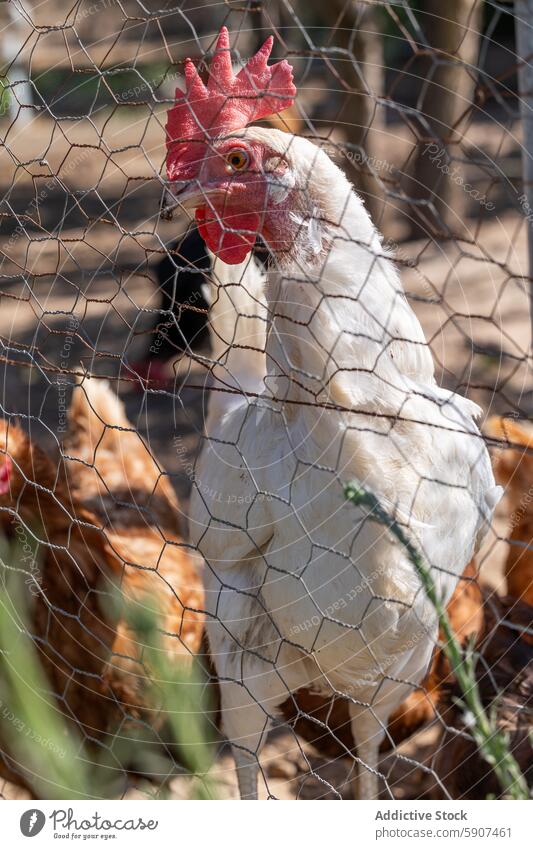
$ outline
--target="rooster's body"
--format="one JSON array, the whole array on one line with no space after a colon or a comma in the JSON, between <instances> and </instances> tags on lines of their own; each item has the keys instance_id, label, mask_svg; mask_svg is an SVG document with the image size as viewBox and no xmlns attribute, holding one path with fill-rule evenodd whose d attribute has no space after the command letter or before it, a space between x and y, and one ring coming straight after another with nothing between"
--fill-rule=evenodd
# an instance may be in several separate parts
<instances>
[{"instance_id":1,"label":"rooster's body","mask_svg":"<svg viewBox=\"0 0 533 849\"><path fill-rule=\"evenodd\" d=\"M208 565L206 580L209 642L220 681L223 727L233 744L243 797L256 795L258 757L269 723L287 697L304 686L326 694L341 693L349 697L353 734L363 769L359 791L364 798L377 795L378 750L390 715L427 670L437 633L437 616L404 549L365 510L345 503L342 483L353 479L373 492L423 553L445 603L480 542L498 496L484 443L474 421L480 410L474 404L436 386L432 358L419 323L406 300L395 269L359 197L326 153L305 139L269 129L235 130L239 120L228 110L219 139L213 131L204 158L171 143L167 163L170 179L184 178L177 198L196 207L200 230L211 250L233 268L233 285L248 295L234 317L233 357L256 375L254 393L249 385L229 409L209 416L208 440L197 464L191 507L191 534ZM241 315L250 313L250 264L243 263L254 242L252 230L270 247L272 259L254 320L258 330L266 308L266 331L241 340ZM227 42L222 34L214 81L201 97L216 99ZM279 65L271 73L281 91L281 74ZM184 106L179 102L168 132Z\"/></svg>"}]
</instances>

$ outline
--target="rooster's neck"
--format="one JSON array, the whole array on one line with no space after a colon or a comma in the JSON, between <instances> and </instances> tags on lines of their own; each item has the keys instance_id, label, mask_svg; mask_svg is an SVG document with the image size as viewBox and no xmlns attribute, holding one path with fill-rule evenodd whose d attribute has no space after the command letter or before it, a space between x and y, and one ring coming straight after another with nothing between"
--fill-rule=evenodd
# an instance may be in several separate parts
<instances>
[{"instance_id":1,"label":"rooster's neck","mask_svg":"<svg viewBox=\"0 0 533 849\"><path fill-rule=\"evenodd\" d=\"M397 273L390 259L383 250L377 235L365 243L353 237L354 223L325 233L329 243L326 256L318 262L306 266L299 262L269 274L265 292L269 313L269 330L266 347L268 388L282 399L339 404L351 407L369 407L400 404L405 397L407 382L412 379L426 383L433 382L433 361L417 318L407 302Z\"/></svg>"}]
</instances>

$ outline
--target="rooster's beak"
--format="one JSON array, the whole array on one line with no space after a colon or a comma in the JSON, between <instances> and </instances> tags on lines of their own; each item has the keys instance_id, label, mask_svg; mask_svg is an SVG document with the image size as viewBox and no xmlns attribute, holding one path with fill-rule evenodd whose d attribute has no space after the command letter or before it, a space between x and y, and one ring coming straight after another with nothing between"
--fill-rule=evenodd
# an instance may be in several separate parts
<instances>
[{"instance_id":1,"label":"rooster's beak","mask_svg":"<svg viewBox=\"0 0 533 849\"><path fill-rule=\"evenodd\" d=\"M201 184L197 181L190 181L181 184L177 183L173 184L169 189L173 202L174 208L179 206L188 210L194 210L207 204L216 197L223 197L225 192L215 185Z\"/></svg>"}]
</instances>

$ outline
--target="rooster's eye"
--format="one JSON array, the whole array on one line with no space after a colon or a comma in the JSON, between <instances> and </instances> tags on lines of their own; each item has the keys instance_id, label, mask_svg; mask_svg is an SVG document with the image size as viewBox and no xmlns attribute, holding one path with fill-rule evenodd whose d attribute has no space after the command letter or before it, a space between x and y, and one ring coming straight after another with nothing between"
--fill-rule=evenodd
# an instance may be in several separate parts
<instances>
[{"instance_id":1,"label":"rooster's eye","mask_svg":"<svg viewBox=\"0 0 533 849\"><path fill-rule=\"evenodd\" d=\"M238 148L230 151L225 157L229 172L230 171L242 171L248 167L250 159L248 154L245 150Z\"/></svg>"}]
</instances>

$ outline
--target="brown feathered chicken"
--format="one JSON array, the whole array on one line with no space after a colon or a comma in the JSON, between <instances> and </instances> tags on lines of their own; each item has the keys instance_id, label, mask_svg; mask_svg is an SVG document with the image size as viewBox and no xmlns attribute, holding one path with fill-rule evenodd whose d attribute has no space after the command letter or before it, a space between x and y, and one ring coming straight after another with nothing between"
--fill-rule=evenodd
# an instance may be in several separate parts
<instances>
[{"instance_id":1,"label":"brown feathered chicken","mask_svg":"<svg viewBox=\"0 0 533 849\"><path fill-rule=\"evenodd\" d=\"M499 417L492 417L487 424L487 434L505 441L509 445L500 447L494 451L493 463L497 480L505 487L510 504L509 550L505 566L508 594L533 606L533 432L529 432L512 420Z\"/></svg>"},{"instance_id":2,"label":"brown feathered chicken","mask_svg":"<svg viewBox=\"0 0 533 849\"><path fill-rule=\"evenodd\" d=\"M96 517L71 495L57 473L57 467L27 436L19 427L2 420L0 424L0 527L4 541L11 546L19 545L24 555L20 560L26 588L25 598L29 612L28 628L51 689L63 714L73 720L84 737L101 738L107 728L119 719L118 708L107 673L109 662L118 633L109 602L112 585L122 566L96 522ZM13 760L9 739L14 729L6 728L1 739L0 773L3 777L31 787L33 776ZM2 563L2 572L10 565Z\"/></svg>"},{"instance_id":3,"label":"brown feathered chicken","mask_svg":"<svg viewBox=\"0 0 533 849\"><path fill-rule=\"evenodd\" d=\"M183 664L200 648L203 628L203 591L195 561L178 532L179 508L172 486L126 418L122 406L105 382L92 380L75 390L70 415L70 430L66 452L66 472L34 445L19 427L0 421L0 528L6 540L39 540L38 552L28 565L26 582L31 618L29 629L60 710L76 724L83 739L102 739L127 721L139 718L158 728L163 720L150 675L142 660L142 650L117 600L153 610L163 634L161 643L168 656ZM32 788L32 777L20 765L15 768L7 740L1 740L0 775Z\"/></svg>"},{"instance_id":4,"label":"brown feathered chicken","mask_svg":"<svg viewBox=\"0 0 533 849\"><path fill-rule=\"evenodd\" d=\"M177 498L167 475L153 457L149 448L127 419L122 403L112 391L107 381L92 379L75 388L69 412L69 433L65 445L67 479L74 497L82 499L98 517L110 546L121 564L119 578L124 600L150 607L157 617L162 631L162 646L171 657L190 660L200 647L203 629L203 590L198 569L199 561L179 533L180 510ZM141 661L142 650L124 620L120 621L110 666L109 677L121 701L135 716L145 707L146 671ZM128 670L128 675L115 674L120 669Z\"/></svg>"},{"instance_id":5,"label":"brown feathered chicken","mask_svg":"<svg viewBox=\"0 0 533 849\"><path fill-rule=\"evenodd\" d=\"M74 390L68 414L68 433L64 444L67 472L70 488L106 522L106 527L122 531L127 528L152 527L167 528L175 536L181 514L177 497L165 471L157 462L150 448L128 420L122 403L107 381L93 378L86 380Z\"/></svg>"}]
</instances>

